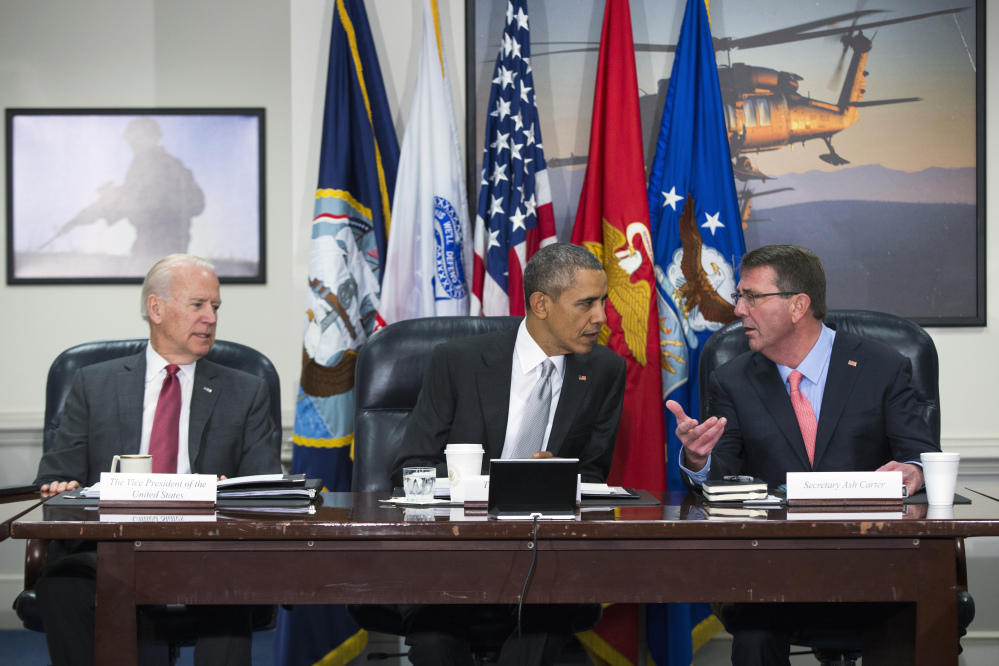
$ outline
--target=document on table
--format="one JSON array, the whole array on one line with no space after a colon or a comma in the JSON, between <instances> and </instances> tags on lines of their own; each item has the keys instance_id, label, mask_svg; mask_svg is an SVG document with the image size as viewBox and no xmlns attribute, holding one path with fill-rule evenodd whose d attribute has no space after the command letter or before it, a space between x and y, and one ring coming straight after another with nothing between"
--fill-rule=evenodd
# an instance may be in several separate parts
<instances>
[{"instance_id":1,"label":"document on table","mask_svg":"<svg viewBox=\"0 0 999 666\"><path fill-rule=\"evenodd\" d=\"M602 483L581 483L580 486L581 493L583 497L602 497L625 498L637 498L641 496L633 491L622 487L612 486Z\"/></svg>"}]
</instances>

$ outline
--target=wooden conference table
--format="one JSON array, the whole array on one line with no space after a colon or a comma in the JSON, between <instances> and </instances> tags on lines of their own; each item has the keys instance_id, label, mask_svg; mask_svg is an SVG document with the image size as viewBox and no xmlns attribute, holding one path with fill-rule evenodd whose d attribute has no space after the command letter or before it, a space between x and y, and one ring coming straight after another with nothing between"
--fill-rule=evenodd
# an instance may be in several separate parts
<instances>
[{"instance_id":1,"label":"wooden conference table","mask_svg":"<svg viewBox=\"0 0 999 666\"><path fill-rule=\"evenodd\" d=\"M663 493L663 505L582 511L580 521L539 522L536 567L525 599L527 603L605 602L820 601L895 602L872 629L864 653L864 665L886 664L957 665L956 556L963 537L999 535L999 501L971 494L974 503L931 514L925 505L909 505L904 515L802 516L774 508L763 520L708 520L689 494ZM137 663L136 604L517 603L534 554L530 522L491 521L456 509L404 509L378 503L388 494L329 493L314 515L256 515L244 512L220 512L214 522L130 522L89 509L42 505L11 524L12 538L81 538L98 540L96 659L101 665Z\"/></svg>"},{"instance_id":2,"label":"wooden conference table","mask_svg":"<svg viewBox=\"0 0 999 666\"><path fill-rule=\"evenodd\" d=\"M39 492L31 492L4 496L0 497L0 541L8 538L10 525L13 521L37 506L42 502Z\"/></svg>"}]
</instances>

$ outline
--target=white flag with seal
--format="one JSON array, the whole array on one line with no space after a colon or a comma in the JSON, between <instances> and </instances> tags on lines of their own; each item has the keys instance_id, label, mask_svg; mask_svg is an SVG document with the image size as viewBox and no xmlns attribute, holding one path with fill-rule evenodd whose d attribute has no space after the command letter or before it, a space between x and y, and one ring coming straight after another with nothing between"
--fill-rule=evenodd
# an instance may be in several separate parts
<instances>
[{"instance_id":1,"label":"white flag with seal","mask_svg":"<svg viewBox=\"0 0 999 666\"><path fill-rule=\"evenodd\" d=\"M424 33L413 100L402 146L388 239L379 313L387 324L410 318L443 315L468 315L469 309L472 251L470 221L447 61L441 40L436 0L424 0Z\"/></svg>"}]
</instances>

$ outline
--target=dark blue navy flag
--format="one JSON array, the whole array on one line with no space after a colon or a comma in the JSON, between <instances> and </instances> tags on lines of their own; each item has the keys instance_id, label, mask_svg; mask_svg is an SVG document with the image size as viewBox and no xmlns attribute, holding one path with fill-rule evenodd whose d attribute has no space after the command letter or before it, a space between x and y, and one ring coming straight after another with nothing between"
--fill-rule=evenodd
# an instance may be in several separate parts
<instances>
[{"instance_id":1,"label":"dark blue navy flag","mask_svg":"<svg viewBox=\"0 0 999 666\"><path fill-rule=\"evenodd\" d=\"M354 366L359 348L380 322L377 314L380 302L380 279L399 155L399 148L368 22L362 0L337 0L334 9L317 189L311 231L307 302L304 320L303 363L295 415L292 472L323 479L327 491L349 491L351 486L354 424ZM274 647L274 663L281 666L344 665L364 650L367 636L346 614L344 606L297 605L293 610L280 609Z\"/></svg>"},{"instance_id":2,"label":"dark blue navy flag","mask_svg":"<svg viewBox=\"0 0 999 666\"><path fill-rule=\"evenodd\" d=\"M734 272L745 250L714 49L704 0L687 0L648 187L662 347L664 400L675 399L689 416L700 419L697 369L702 346L713 332L735 319L732 298L737 280ZM692 651L721 627L706 604L674 604L650 607L648 620L650 652L660 666L691 663ZM676 419L667 411L667 485L672 491L684 488L678 466L681 444L675 435ZM665 623L669 632L653 631ZM678 640L689 635L692 641ZM669 637L665 644L657 639Z\"/></svg>"}]
</instances>

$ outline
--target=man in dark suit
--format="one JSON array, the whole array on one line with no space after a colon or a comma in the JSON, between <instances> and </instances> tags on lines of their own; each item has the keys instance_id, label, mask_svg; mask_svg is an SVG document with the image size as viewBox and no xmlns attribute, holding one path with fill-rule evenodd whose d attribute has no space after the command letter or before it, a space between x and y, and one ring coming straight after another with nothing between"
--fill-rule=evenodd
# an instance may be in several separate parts
<instances>
[{"instance_id":1,"label":"man in dark suit","mask_svg":"<svg viewBox=\"0 0 999 666\"><path fill-rule=\"evenodd\" d=\"M669 400L666 405L678 419L676 432L683 445L681 465L691 486L727 475L743 474L763 478L772 489L785 483L787 472L900 470L910 494L924 485L919 453L937 450L928 425L919 413L911 384L911 364L903 355L883 344L825 326L825 276L820 260L806 248L784 245L761 247L742 258L735 308L749 341L750 350L715 370L709 381L709 416L702 424L686 416L678 403ZM786 664L793 632L799 627L832 622L833 606L800 604L724 604L721 618L733 636L733 664Z\"/></svg>"},{"instance_id":2,"label":"man in dark suit","mask_svg":"<svg viewBox=\"0 0 999 666\"><path fill-rule=\"evenodd\" d=\"M577 245L555 244L541 249L529 262L524 273L526 316L519 326L505 331L455 340L436 348L394 466L393 479L400 486L403 466L434 465L446 476L443 448L449 443L480 443L484 446L483 473L488 473L489 458L524 457L523 442L535 434L539 448L525 454L535 457L579 457L582 477L585 481L604 482L609 471L623 402L626 365L621 357L595 342L606 319L604 308L607 292L606 276L597 257ZM403 608L410 662L417 664L472 664L466 637L469 615L476 611L462 607L415 606ZM572 619L580 609L570 606L524 606L523 640L508 639L499 656L502 664L551 664L570 635ZM549 376L551 381L551 403L547 416L535 430L526 424L525 413L530 410L528 395ZM516 626L516 607L499 607L497 613L511 618L511 634Z\"/></svg>"},{"instance_id":3,"label":"man in dark suit","mask_svg":"<svg viewBox=\"0 0 999 666\"><path fill-rule=\"evenodd\" d=\"M218 279L210 262L188 255L170 255L156 264L147 275L142 289L142 314L150 328L150 343L143 353L82 368L76 374L61 417L56 443L41 459L37 480L45 494L55 494L97 482L116 454L153 454L154 471L237 476L280 472L280 435L271 417L267 384L260 378L203 360L214 344L220 296ZM53 664L89 664L93 660L96 553L92 542L52 542L49 560L35 586ZM243 606L224 611L213 607L199 608L201 636L194 652L197 664L250 664L250 610ZM169 403L176 411L165 411Z\"/></svg>"}]
</instances>

